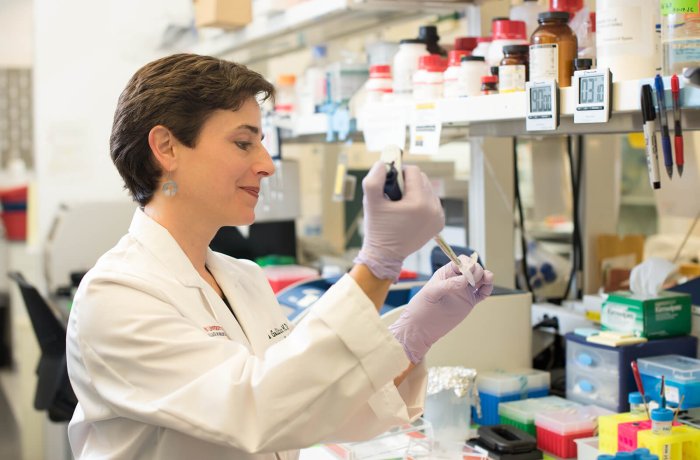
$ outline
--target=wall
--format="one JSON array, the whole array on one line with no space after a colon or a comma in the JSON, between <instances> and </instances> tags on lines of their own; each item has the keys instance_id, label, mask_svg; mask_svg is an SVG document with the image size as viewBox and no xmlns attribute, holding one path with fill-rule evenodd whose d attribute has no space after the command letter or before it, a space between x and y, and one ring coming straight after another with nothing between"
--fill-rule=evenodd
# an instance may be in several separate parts
<instances>
[{"instance_id":1,"label":"wall","mask_svg":"<svg viewBox=\"0 0 700 460\"><path fill-rule=\"evenodd\" d=\"M21 67L26 68L32 66L32 24L33 4L32 0L3 0L0 4L0 43L11 44L11 46L4 46L0 47L0 67Z\"/></svg>"},{"instance_id":2,"label":"wall","mask_svg":"<svg viewBox=\"0 0 700 460\"><path fill-rule=\"evenodd\" d=\"M171 52L157 48L168 23L187 24L191 21L192 0L154 0L147 2L132 0L111 1L71 0L35 0L35 132L35 156L38 191L37 240L39 244L45 238L59 202L76 200L127 199L122 183L109 157L109 138L114 110L119 95L131 75L146 62Z\"/></svg>"}]
</instances>

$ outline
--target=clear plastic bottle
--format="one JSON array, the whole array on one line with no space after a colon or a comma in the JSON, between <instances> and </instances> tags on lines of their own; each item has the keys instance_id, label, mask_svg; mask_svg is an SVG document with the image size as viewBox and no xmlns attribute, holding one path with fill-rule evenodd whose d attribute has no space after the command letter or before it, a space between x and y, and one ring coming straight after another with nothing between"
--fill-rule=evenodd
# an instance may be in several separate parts
<instances>
[{"instance_id":1,"label":"clear plastic bottle","mask_svg":"<svg viewBox=\"0 0 700 460\"><path fill-rule=\"evenodd\" d=\"M526 26L526 36L530 37L538 25L538 14L547 10L546 5L540 0L525 0L520 4L514 5L511 7L509 16L511 20L525 22Z\"/></svg>"},{"instance_id":2,"label":"clear plastic bottle","mask_svg":"<svg viewBox=\"0 0 700 460\"><path fill-rule=\"evenodd\" d=\"M662 4L670 3L671 5L661 10L661 32L663 63L663 75L669 75L675 73L680 75L684 68L700 66L700 8L695 1L695 12L684 12L680 5L676 6L677 3L688 3L686 2L662 2Z\"/></svg>"},{"instance_id":3,"label":"clear plastic bottle","mask_svg":"<svg viewBox=\"0 0 700 460\"><path fill-rule=\"evenodd\" d=\"M404 39L400 41L399 49L394 57L392 69L393 71L393 92L397 95L411 95L413 88L413 75L418 69L418 63L420 56L429 55L424 42L418 39Z\"/></svg>"},{"instance_id":4,"label":"clear plastic bottle","mask_svg":"<svg viewBox=\"0 0 700 460\"><path fill-rule=\"evenodd\" d=\"M630 407L630 413L637 415L646 415L646 411L641 393L639 392L630 392L628 395L628 400Z\"/></svg>"}]
</instances>

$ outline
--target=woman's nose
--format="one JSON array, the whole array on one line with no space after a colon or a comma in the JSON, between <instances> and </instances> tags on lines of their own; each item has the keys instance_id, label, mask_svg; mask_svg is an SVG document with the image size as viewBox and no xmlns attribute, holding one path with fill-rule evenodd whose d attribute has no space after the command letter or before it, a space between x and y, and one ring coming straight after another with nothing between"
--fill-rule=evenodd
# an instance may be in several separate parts
<instances>
[{"instance_id":1,"label":"woman's nose","mask_svg":"<svg viewBox=\"0 0 700 460\"><path fill-rule=\"evenodd\" d=\"M268 151L262 146L261 153L261 158L257 165L257 169L256 174L260 175L264 177L270 176L274 174L275 170L275 165Z\"/></svg>"}]
</instances>

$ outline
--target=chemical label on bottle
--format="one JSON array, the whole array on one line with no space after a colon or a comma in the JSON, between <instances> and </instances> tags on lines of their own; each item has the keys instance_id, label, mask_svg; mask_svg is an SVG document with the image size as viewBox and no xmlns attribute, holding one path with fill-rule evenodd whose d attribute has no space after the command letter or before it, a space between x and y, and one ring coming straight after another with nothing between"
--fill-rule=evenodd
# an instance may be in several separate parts
<instances>
[{"instance_id":1,"label":"chemical label on bottle","mask_svg":"<svg viewBox=\"0 0 700 460\"><path fill-rule=\"evenodd\" d=\"M677 40L663 43L664 47L665 60L667 64L669 73L681 73L683 68L697 66L700 61L700 40Z\"/></svg>"},{"instance_id":2,"label":"chemical label on bottle","mask_svg":"<svg viewBox=\"0 0 700 460\"><path fill-rule=\"evenodd\" d=\"M504 65L499 67L499 93L505 93L521 91L525 91L526 75L526 67L523 65Z\"/></svg>"},{"instance_id":3,"label":"chemical label on bottle","mask_svg":"<svg viewBox=\"0 0 700 460\"><path fill-rule=\"evenodd\" d=\"M530 81L538 81L550 79L558 80L558 44L538 44L536 45L530 45Z\"/></svg>"},{"instance_id":4,"label":"chemical label on bottle","mask_svg":"<svg viewBox=\"0 0 700 460\"><path fill-rule=\"evenodd\" d=\"M644 11L642 7L637 7L626 4L622 6L610 6L606 3L603 8L599 8L596 19L596 47L599 57L624 56L632 55L653 57L655 49L655 23L652 18L653 11ZM644 26L649 26L648 30Z\"/></svg>"},{"instance_id":5,"label":"chemical label on bottle","mask_svg":"<svg viewBox=\"0 0 700 460\"><path fill-rule=\"evenodd\" d=\"M661 14L665 16L672 14L676 14L699 13L699 5L697 0L661 0Z\"/></svg>"}]
</instances>

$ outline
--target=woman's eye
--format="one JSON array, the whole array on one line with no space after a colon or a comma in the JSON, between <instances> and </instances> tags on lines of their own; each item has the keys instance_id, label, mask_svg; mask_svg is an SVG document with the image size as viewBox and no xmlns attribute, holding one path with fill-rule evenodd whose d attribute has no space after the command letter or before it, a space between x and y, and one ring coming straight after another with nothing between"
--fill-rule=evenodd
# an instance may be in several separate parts
<instances>
[{"instance_id":1,"label":"woman's eye","mask_svg":"<svg viewBox=\"0 0 700 460\"><path fill-rule=\"evenodd\" d=\"M235 143L240 149L244 150L248 150L252 145L253 144L249 142L237 141Z\"/></svg>"}]
</instances>

